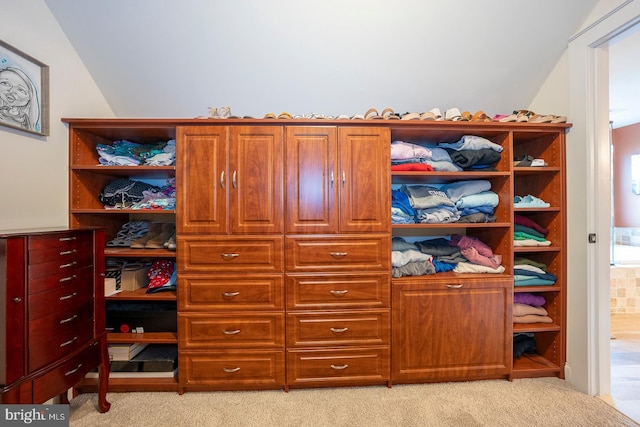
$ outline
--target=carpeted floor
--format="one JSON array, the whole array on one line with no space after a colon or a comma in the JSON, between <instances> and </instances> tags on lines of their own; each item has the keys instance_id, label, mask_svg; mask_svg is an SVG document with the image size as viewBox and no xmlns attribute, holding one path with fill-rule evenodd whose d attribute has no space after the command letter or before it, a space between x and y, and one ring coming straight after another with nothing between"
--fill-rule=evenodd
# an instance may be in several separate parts
<instances>
[{"instance_id":1,"label":"carpeted floor","mask_svg":"<svg viewBox=\"0 0 640 427\"><path fill-rule=\"evenodd\" d=\"M292 390L287 393L280 391L207 392L171 393L108 393L108 399L112 405L109 413L101 414L97 411L97 394L84 394L72 399L70 407L70 425L74 427L125 426L145 427L246 426L307 426L311 427L330 426L368 427L383 426L492 426L546 426L639 426L635 422L620 413L600 399L573 390L564 381L556 378L500 380L414 385L394 385L391 389L383 386Z\"/></svg>"}]
</instances>

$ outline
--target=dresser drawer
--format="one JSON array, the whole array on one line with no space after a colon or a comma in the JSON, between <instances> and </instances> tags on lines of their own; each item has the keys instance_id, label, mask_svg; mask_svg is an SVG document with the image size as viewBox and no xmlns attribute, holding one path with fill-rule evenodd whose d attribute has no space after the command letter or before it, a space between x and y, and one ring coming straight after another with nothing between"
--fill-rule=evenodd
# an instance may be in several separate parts
<instances>
[{"instance_id":1,"label":"dresser drawer","mask_svg":"<svg viewBox=\"0 0 640 427\"><path fill-rule=\"evenodd\" d=\"M352 309L363 308L388 308L390 299L390 278L388 273L377 273L373 274L325 274L303 275L287 275L287 309L333 309L348 308Z\"/></svg>"},{"instance_id":2,"label":"dresser drawer","mask_svg":"<svg viewBox=\"0 0 640 427\"><path fill-rule=\"evenodd\" d=\"M283 272L283 238L268 236L238 236L231 239L226 238L220 239L197 236L184 237L178 236L177 241L178 273L241 272L253 272L278 273Z\"/></svg>"},{"instance_id":3,"label":"dresser drawer","mask_svg":"<svg viewBox=\"0 0 640 427\"><path fill-rule=\"evenodd\" d=\"M41 318L49 315L56 311L61 311L65 312L86 302L92 300L93 296L93 289L91 281L82 283L77 281L58 288L32 295L29 298L29 321Z\"/></svg>"},{"instance_id":4,"label":"dresser drawer","mask_svg":"<svg viewBox=\"0 0 640 427\"><path fill-rule=\"evenodd\" d=\"M234 350L230 350L222 352L211 351L203 352L180 352L179 359L180 372L179 377L179 386L194 389L202 388L207 390L216 389L220 390L280 388L284 386L285 380L284 351Z\"/></svg>"},{"instance_id":5,"label":"dresser drawer","mask_svg":"<svg viewBox=\"0 0 640 427\"><path fill-rule=\"evenodd\" d=\"M325 346L340 345L373 345L390 344L390 315L389 310L368 310L359 312L318 312L299 314L287 314L287 347Z\"/></svg>"},{"instance_id":6,"label":"dresser drawer","mask_svg":"<svg viewBox=\"0 0 640 427\"><path fill-rule=\"evenodd\" d=\"M68 333L68 331L74 331L93 324L93 301L90 300L77 307L72 307L65 310L54 310L48 315L29 322L29 342L33 345L36 343L46 341L53 337L62 333Z\"/></svg>"},{"instance_id":7,"label":"dresser drawer","mask_svg":"<svg viewBox=\"0 0 640 427\"><path fill-rule=\"evenodd\" d=\"M390 237L386 235L368 236L334 236L326 237L306 236L286 237L287 261L287 272L306 272L329 271L333 272L346 271L390 271Z\"/></svg>"},{"instance_id":8,"label":"dresser drawer","mask_svg":"<svg viewBox=\"0 0 640 427\"><path fill-rule=\"evenodd\" d=\"M36 403L43 403L51 398L51 397L62 393L76 384L93 368L99 364L100 356L98 344L92 344L85 350L76 356L49 372L37 378L33 382L33 401Z\"/></svg>"},{"instance_id":9,"label":"dresser drawer","mask_svg":"<svg viewBox=\"0 0 640 427\"><path fill-rule=\"evenodd\" d=\"M58 334L46 340L35 342L29 342L29 370L32 372L69 354L85 345L93 337L93 326L92 321L82 325L74 329L64 329Z\"/></svg>"},{"instance_id":10,"label":"dresser drawer","mask_svg":"<svg viewBox=\"0 0 640 427\"><path fill-rule=\"evenodd\" d=\"M39 264L29 265L28 270L29 276L28 274L29 280L36 280L44 277L61 273L69 275L77 274L76 272L81 269L92 265L92 255L87 253L83 254L75 254L64 259L58 259L53 261L40 263Z\"/></svg>"},{"instance_id":11,"label":"dresser drawer","mask_svg":"<svg viewBox=\"0 0 640 427\"><path fill-rule=\"evenodd\" d=\"M52 271L51 274L36 278L31 278L28 281L28 290L29 294L33 294L72 284L83 283L89 287L93 287L94 273L93 265L88 267L71 269L59 269L56 271Z\"/></svg>"},{"instance_id":12,"label":"dresser drawer","mask_svg":"<svg viewBox=\"0 0 640 427\"><path fill-rule=\"evenodd\" d=\"M78 231L68 231L60 233L51 233L44 235L32 235L28 237L28 249L29 251L55 248L61 250L69 250L76 249L81 246L86 245L92 246L93 238L93 231Z\"/></svg>"},{"instance_id":13,"label":"dresser drawer","mask_svg":"<svg viewBox=\"0 0 640 427\"><path fill-rule=\"evenodd\" d=\"M226 348L251 348L284 347L284 313L265 313L227 314L219 316L192 314L178 315L179 333L181 348L185 349Z\"/></svg>"},{"instance_id":14,"label":"dresser drawer","mask_svg":"<svg viewBox=\"0 0 640 427\"><path fill-rule=\"evenodd\" d=\"M62 247L48 247L40 249L35 249L29 250L28 260L29 266L45 263L56 263L63 265L70 263L75 263L78 265L91 265L93 256L93 245L91 240L85 241Z\"/></svg>"},{"instance_id":15,"label":"dresser drawer","mask_svg":"<svg viewBox=\"0 0 640 427\"><path fill-rule=\"evenodd\" d=\"M388 382L390 375L390 352L388 347L372 348L300 350L287 351L287 384L292 387L373 384L378 384Z\"/></svg>"},{"instance_id":16,"label":"dresser drawer","mask_svg":"<svg viewBox=\"0 0 640 427\"><path fill-rule=\"evenodd\" d=\"M178 294L179 300L179 306L180 310L195 311L263 310L284 309L284 290L282 274L253 274L245 277L231 276L212 276L180 275L178 281L180 290Z\"/></svg>"}]
</instances>

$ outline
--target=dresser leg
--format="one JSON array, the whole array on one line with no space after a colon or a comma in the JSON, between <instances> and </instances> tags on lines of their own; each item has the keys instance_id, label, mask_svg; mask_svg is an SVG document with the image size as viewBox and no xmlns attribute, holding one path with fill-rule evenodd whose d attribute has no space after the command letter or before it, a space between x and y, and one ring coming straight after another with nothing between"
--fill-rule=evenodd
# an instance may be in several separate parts
<instances>
[{"instance_id":1,"label":"dresser leg","mask_svg":"<svg viewBox=\"0 0 640 427\"><path fill-rule=\"evenodd\" d=\"M108 387L109 373L109 361L107 343L106 334L100 338L100 345L101 363L99 367L99 379L98 402L99 409L101 413L107 412L110 408L111 404L107 401L106 396Z\"/></svg>"}]
</instances>

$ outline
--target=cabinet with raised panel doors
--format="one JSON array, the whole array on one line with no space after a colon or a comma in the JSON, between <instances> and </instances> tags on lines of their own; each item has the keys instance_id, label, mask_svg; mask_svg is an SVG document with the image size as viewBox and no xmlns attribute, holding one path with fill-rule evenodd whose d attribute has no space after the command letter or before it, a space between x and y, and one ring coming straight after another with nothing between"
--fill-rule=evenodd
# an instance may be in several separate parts
<instances>
[{"instance_id":1,"label":"cabinet with raised panel doors","mask_svg":"<svg viewBox=\"0 0 640 427\"><path fill-rule=\"evenodd\" d=\"M286 287L287 303L286 320L287 386L292 387L379 384L388 383L390 364L389 234L390 216L389 172L388 129L381 128L319 126L315 127L289 126L285 132L286 190Z\"/></svg>"}]
</instances>

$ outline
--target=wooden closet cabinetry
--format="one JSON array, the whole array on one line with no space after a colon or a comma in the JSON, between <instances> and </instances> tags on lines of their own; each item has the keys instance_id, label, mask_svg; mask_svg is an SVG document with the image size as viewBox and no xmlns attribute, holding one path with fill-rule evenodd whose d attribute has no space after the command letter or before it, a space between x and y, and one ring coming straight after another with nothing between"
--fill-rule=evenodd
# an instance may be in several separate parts
<instances>
[{"instance_id":1,"label":"wooden closet cabinetry","mask_svg":"<svg viewBox=\"0 0 640 427\"><path fill-rule=\"evenodd\" d=\"M178 277L179 291L178 307L179 363L179 390L250 389L283 388L285 384L284 357L285 326L284 315L283 168L283 129L277 126L252 127L238 126L184 126L177 129L177 143L179 192L177 208Z\"/></svg>"},{"instance_id":2,"label":"wooden closet cabinetry","mask_svg":"<svg viewBox=\"0 0 640 427\"><path fill-rule=\"evenodd\" d=\"M286 127L285 140L286 166L286 204L287 386L293 387L377 384L388 382L390 365L389 245L390 209L388 130L383 128L337 127L326 126L302 127Z\"/></svg>"},{"instance_id":3,"label":"wooden closet cabinetry","mask_svg":"<svg viewBox=\"0 0 640 427\"><path fill-rule=\"evenodd\" d=\"M393 361L393 382L426 382L496 378L508 376L511 368L511 315L512 281L506 278L468 279L460 277L453 279L437 279L431 280L407 279L393 286Z\"/></svg>"}]
</instances>

